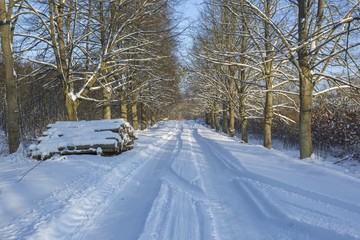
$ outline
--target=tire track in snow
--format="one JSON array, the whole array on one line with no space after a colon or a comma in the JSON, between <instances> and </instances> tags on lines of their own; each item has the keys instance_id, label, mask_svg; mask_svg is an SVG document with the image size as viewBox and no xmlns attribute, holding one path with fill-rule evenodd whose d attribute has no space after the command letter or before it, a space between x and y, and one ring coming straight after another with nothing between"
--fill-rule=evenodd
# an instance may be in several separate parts
<instances>
[{"instance_id":1,"label":"tire track in snow","mask_svg":"<svg viewBox=\"0 0 360 240\"><path fill-rule=\"evenodd\" d=\"M155 152L154 149L160 149L170 139L174 136L175 132L168 132L151 144L139 150L133 150L117 157L124 161L110 165L99 165L91 169L86 173L52 194L49 198L34 203L37 207L27 212L26 218L14 219L10 225L0 229L0 235L5 239L66 239L73 238L73 235L80 235L85 223L89 221L102 211L111 200L112 196L115 195L119 188L131 180L131 177L146 160L145 156L137 161L129 160L136 155L151 155ZM100 181L96 181L100 178Z\"/></svg>"},{"instance_id":2,"label":"tire track in snow","mask_svg":"<svg viewBox=\"0 0 360 240\"><path fill-rule=\"evenodd\" d=\"M165 176L166 181L171 185L176 186L184 192L192 196L197 199L202 200L206 197L202 188L201 183L198 183L199 179L199 173L195 163L196 161L193 155L193 150L191 146L191 130L189 129L189 125L185 125L186 127L184 131L184 123L181 126L181 133L177 137L178 145L174 153L173 160L170 165L170 168L166 171Z\"/></svg>"},{"instance_id":3,"label":"tire track in snow","mask_svg":"<svg viewBox=\"0 0 360 240\"><path fill-rule=\"evenodd\" d=\"M243 178L247 178L256 181L269 184L278 188L283 189L294 194L298 195L305 196L310 199L314 199L316 201L320 201L324 203L342 208L352 212L355 211L360 215L360 206L356 205L337 199L315 192L302 188L285 183L272 178L267 177L253 172L248 171L241 163L241 162L230 153L222 148L221 145L215 142L208 138L205 142L202 137L196 130L196 134L198 137L220 161L219 161L223 166L227 168L230 174L234 177L238 177L240 172ZM221 151L217 150L221 148Z\"/></svg>"},{"instance_id":4,"label":"tire track in snow","mask_svg":"<svg viewBox=\"0 0 360 240\"><path fill-rule=\"evenodd\" d=\"M143 157L134 157L135 160L127 161L125 160L123 164L118 165L108 174L103 177L97 184L95 188L91 187L85 192L73 200L71 205L66 207L62 212L61 215L54 218L50 225L38 232L38 236L43 239L44 234L50 234L48 239L82 239L87 233L88 227L91 226L95 218L106 209L114 198L125 188L127 184L133 180L133 176L143 169L145 164L155 158L158 151L159 151L173 138L175 131L166 134L146 148L132 155L141 155ZM34 239L39 239L36 234Z\"/></svg>"},{"instance_id":5,"label":"tire track in snow","mask_svg":"<svg viewBox=\"0 0 360 240\"><path fill-rule=\"evenodd\" d=\"M122 186L128 182L131 177L143 163L130 163L125 166L121 166L121 168L114 168L111 172L107 174L94 186L89 187L83 192L70 199L66 206L52 216L51 220L38 224L36 233L29 238L31 239L79 239L76 237L81 235L87 222L95 218L100 212L104 210L111 201L114 195Z\"/></svg>"},{"instance_id":6,"label":"tire track in snow","mask_svg":"<svg viewBox=\"0 0 360 240\"><path fill-rule=\"evenodd\" d=\"M207 203L209 211L214 227L214 238L219 240L228 239L273 239L271 235L265 231L258 231L258 229L264 229L265 226L253 216L254 213L244 200L242 194L238 191L232 181L242 170L236 169L231 164L226 161L221 161L221 158L227 159L231 155L224 150L224 157L218 152L216 151L215 146L210 146L198 132L198 128L193 131L193 136L196 141L194 145L195 151L199 152L197 158L199 165L203 170L201 173L201 178L204 184L205 192L208 197Z\"/></svg>"},{"instance_id":7,"label":"tire track in snow","mask_svg":"<svg viewBox=\"0 0 360 240\"><path fill-rule=\"evenodd\" d=\"M323 203L340 207L345 209L349 211L354 211L360 214L360 206L356 205L337 199L312 191L285 183L272 178L267 177L247 170L241 163L241 159L240 161L229 152L222 148L222 146L216 142L199 134L198 129L195 134L203 143L207 145L210 151L220 160L221 164L229 170L229 174L231 174L236 177L240 171L242 177L269 184L277 187L281 189L286 189L286 191L299 195L308 197L317 201L319 200ZM243 155L252 157L254 156L247 153ZM221 151L217 150L221 148ZM206 139L207 141L202 140Z\"/></svg>"},{"instance_id":8,"label":"tire track in snow","mask_svg":"<svg viewBox=\"0 0 360 240\"><path fill-rule=\"evenodd\" d=\"M244 155L227 150L231 145L222 146L221 142L215 140L212 131L194 128L188 123L174 123L169 122L155 131L143 132L138 147L115 158L118 162L89 167L89 172L83 174L68 184L64 184L47 199L36 202L33 208L25 219L15 218L13 224L0 229L0 239L119 239L189 239L193 240L208 239L327 239L359 239L358 232L359 206L314 192L308 190L299 185L293 185L249 171L241 163L241 158L254 157L250 150ZM350 217L345 231L352 236L343 236L339 228L345 225L342 216ZM332 213L347 212L339 217Z\"/></svg>"},{"instance_id":9,"label":"tire track in snow","mask_svg":"<svg viewBox=\"0 0 360 240\"><path fill-rule=\"evenodd\" d=\"M59 211L59 209L63 208L70 202L72 198L78 194L81 194L83 189L86 189L90 185L95 183L91 180L95 179L100 176L106 172L100 165L97 167L92 168L86 173L81 175L77 178L72 181L54 192L48 197L44 200L41 200L33 203L36 207L30 210L23 214L27 218L15 218L11 220L11 224L0 229L0 235L4 237L4 239L13 239L24 238L35 231L40 222L45 222L49 220L52 215Z\"/></svg>"},{"instance_id":10,"label":"tire track in snow","mask_svg":"<svg viewBox=\"0 0 360 240\"><path fill-rule=\"evenodd\" d=\"M266 227L274 239L290 239L288 238L301 240L304 239L340 239L344 238L344 233L339 233L324 227L318 226L313 223L307 223L302 220L304 219L299 220L289 217L285 212L281 210L280 206L276 206L263 194L262 189L256 188L251 180L242 178L243 179L236 179L232 182L237 186L238 191L240 192L248 207L253 210L254 216L258 216L258 221L262 222ZM347 239L357 239L353 236L347 235ZM329 216L327 216L326 220L329 220Z\"/></svg>"},{"instance_id":11,"label":"tire track in snow","mask_svg":"<svg viewBox=\"0 0 360 240\"><path fill-rule=\"evenodd\" d=\"M197 183L199 176L197 169L194 165L195 160L192 154L191 141L191 131L189 124L182 124L180 133L177 136L177 144L174 150L171 162L165 172L161 184L160 190L157 197L154 201L146 222L143 232L140 239L204 239L211 239L212 232L211 227L212 224L208 216L205 202L207 198L203 191L202 187Z\"/></svg>"},{"instance_id":12,"label":"tire track in snow","mask_svg":"<svg viewBox=\"0 0 360 240\"><path fill-rule=\"evenodd\" d=\"M147 240L150 239L154 240L163 239L207 239L202 237L202 228L201 223L199 220L199 211L196 207L201 203L190 195L185 193L179 188L163 180L159 193L156 198L150 211L142 234L139 239Z\"/></svg>"},{"instance_id":13,"label":"tire track in snow","mask_svg":"<svg viewBox=\"0 0 360 240\"><path fill-rule=\"evenodd\" d=\"M130 181L116 195L105 211L101 212L97 217L96 222L89 223L87 226L88 232L80 237L82 239L119 239L120 235L122 239L138 239L145 228L146 218L150 213L155 200L160 195L162 178L164 171L168 169L177 151L179 144L177 140L180 130L178 124L171 129L172 133L170 138L161 147L153 148L151 153L141 156L148 159L138 172L133 175ZM109 235L99 235L97 229L102 229L101 232L109 232Z\"/></svg>"},{"instance_id":14,"label":"tire track in snow","mask_svg":"<svg viewBox=\"0 0 360 240\"><path fill-rule=\"evenodd\" d=\"M340 200L331 198L314 192L284 183L246 170L237 159L221 147L220 144L214 142L210 139L202 136L195 130L195 137L200 145L202 150L206 149L205 153L209 155L208 159L214 159L219 169L224 169L224 175L228 176L228 185L233 185L234 191L240 194L236 197L239 204L241 203L243 209L252 209L247 213L250 217L257 216L257 224L261 223L258 227L267 229L270 235L266 237L258 235L259 239L289 239L290 235L292 239L344 239L341 229L336 232L330 227L325 228L324 224L320 226L316 226L316 222L306 223L301 219L291 218L280 210L281 206L274 206L262 193L263 189L254 188L249 182L253 183L256 182L269 185L273 187L296 196L309 199L314 202L318 202L319 205L329 205L337 208L338 207L348 210L352 209L356 211L360 207L348 204ZM217 204L228 204L229 200L216 199L215 209L218 208ZM357 239L356 230L353 236L347 235L347 239ZM255 221L250 227L256 226ZM219 239L225 239L222 235ZM251 240L255 236L250 236ZM216 158L211 158L211 155Z\"/></svg>"},{"instance_id":15,"label":"tire track in snow","mask_svg":"<svg viewBox=\"0 0 360 240\"><path fill-rule=\"evenodd\" d=\"M336 206L326 204L320 201L290 192L280 188L275 187L271 185L245 178L234 179L234 183L239 185L240 189L246 193L250 198L254 205L254 209L258 209L263 214L265 219L271 223L270 225L276 224L282 226L287 230L287 225L303 234L311 235L313 239L342 239L345 235L347 239L359 239L358 231L360 224L354 219L359 219L359 214L352 212L345 212L340 216L347 216L351 219L343 219L330 214L334 209L338 212L347 211ZM347 225L347 232L344 232L341 226ZM276 195L277 201L274 201L272 196ZM289 206L296 209L289 209ZM307 204L310 208L305 208ZM350 231L350 226L353 231Z\"/></svg>"},{"instance_id":16,"label":"tire track in snow","mask_svg":"<svg viewBox=\"0 0 360 240\"><path fill-rule=\"evenodd\" d=\"M245 212L241 212L237 206L238 205L242 205L241 199L241 195L235 191L234 186L230 184L229 178L229 174L222 166L217 163L217 157L213 155L210 149L202 145L197 138L195 133L195 139L197 140L198 148L200 152L197 157L199 164L204 170L201 175L201 178L204 183L204 190L208 198L206 203L213 226L213 239L223 240L230 239L272 239L267 236L263 236L252 229L252 226L261 230L262 226L253 220L245 205L244 208Z\"/></svg>"}]
</instances>

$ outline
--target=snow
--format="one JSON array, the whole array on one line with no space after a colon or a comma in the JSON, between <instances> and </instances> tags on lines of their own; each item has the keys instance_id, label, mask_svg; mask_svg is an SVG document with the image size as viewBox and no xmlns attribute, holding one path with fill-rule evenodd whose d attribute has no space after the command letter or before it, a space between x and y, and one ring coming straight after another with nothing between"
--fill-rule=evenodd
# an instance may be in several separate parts
<instances>
[{"instance_id":1,"label":"snow","mask_svg":"<svg viewBox=\"0 0 360 240\"><path fill-rule=\"evenodd\" d=\"M165 121L148 131L138 132L139 139L132 150L113 157L104 157L93 155L84 155L58 156L43 162L32 161L24 156L21 152L6 156L0 155L0 239L185 239L277 239L360 239L360 179L341 171L307 161L302 161L275 150L268 150L259 145L242 144L233 139L214 132L192 121L181 122L173 121Z\"/></svg>"},{"instance_id":2,"label":"snow","mask_svg":"<svg viewBox=\"0 0 360 240\"><path fill-rule=\"evenodd\" d=\"M43 136L38 138L39 143L30 145L29 149L31 152L32 156L51 156L51 153L61 152L60 149L65 149L66 151L77 152L82 151L75 148L81 146L90 146L94 147L99 145L106 146L114 146L114 149L118 149L126 143L131 140L124 128L132 128L128 131L134 131L129 123L121 119L113 119L111 120L74 121L61 121L48 125L46 131L44 131ZM103 150L97 147L88 149L100 154ZM76 149L68 150L68 147L73 147Z\"/></svg>"}]
</instances>

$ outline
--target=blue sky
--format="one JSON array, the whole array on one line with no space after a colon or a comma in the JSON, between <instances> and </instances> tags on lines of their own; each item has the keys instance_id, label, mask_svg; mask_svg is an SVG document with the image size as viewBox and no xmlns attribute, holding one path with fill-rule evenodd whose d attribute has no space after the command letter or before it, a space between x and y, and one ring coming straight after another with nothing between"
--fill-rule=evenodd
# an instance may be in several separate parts
<instances>
[{"instance_id":1,"label":"blue sky","mask_svg":"<svg viewBox=\"0 0 360 240\"><path fill-rule=\"evenodd\" d=\"M195 21L199 14L199 10L200 6L203 1L204 0L185 0L184 4L181 4L182 9L180 9L178 10L184 12L185 16L190 18Z\"/></svg>"},{"instance_id":2,"label":"blue sky","mask_svg":"<svg viewBox=\"0 0 360 240\"><path fill-rule=\"evenodd\" d=\"M184 0L177 8L178 12L182 14L185 20L184 21L178 28L183 29L192 24L198 19L201 6L202 1L204 0ZM181 42L180 46L180 54L184 56L186 59L186 53L187 49L191 47L192 43L192 41L190 35L190 29L187 29L180 38Z\"/></svg>"}]
</instances>

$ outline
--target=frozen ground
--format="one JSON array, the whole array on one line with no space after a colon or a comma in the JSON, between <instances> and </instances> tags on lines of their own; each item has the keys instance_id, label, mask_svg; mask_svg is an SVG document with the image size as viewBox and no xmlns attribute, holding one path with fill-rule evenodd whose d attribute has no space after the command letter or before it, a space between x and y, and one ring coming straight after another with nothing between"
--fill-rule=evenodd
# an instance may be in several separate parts
<instances>
[{"instance_id":1,"label":"frozen ground","mask_svg":"<svg viewBox=\"0 0 360 240\"><path fill-rule=\"evenodd\" d=\"M139 132L139 139L134 149L114 157L105 157L84 155L53 158L40 164L26 174L27 170L37 164L19 154L0 157L0 239L137 239L190 240L203 239L236 240L275 239L328 239L360 239L360 180L339 171L292 158L277 150L267 150L258 145L245 145L221 135L193 122L165 121L156 128L143 132Z\"/></svg>"}]
</instances>

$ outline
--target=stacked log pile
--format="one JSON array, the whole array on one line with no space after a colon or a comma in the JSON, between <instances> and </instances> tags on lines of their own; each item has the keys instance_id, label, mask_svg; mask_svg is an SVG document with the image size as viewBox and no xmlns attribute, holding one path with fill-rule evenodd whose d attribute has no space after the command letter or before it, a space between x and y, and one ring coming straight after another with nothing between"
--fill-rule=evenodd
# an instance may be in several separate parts
<instances>
[{"instance_id":1,"label":"stacked log pile","mask_svg":"<svg viewBox=\"0 0 360 240\"><path fill-rule=\"evenodd\" d=\"M56 154L62 155L75 154L87 154L110 155L114 155L133 148L135 138L134 130L129 123L121 119L114 119L110 120L75 121L61 121L48 125L46 130L40 138L39 136L37 143L30 146L31 157L39 160L45 160Z\"/></svg>"}]
</instances>

